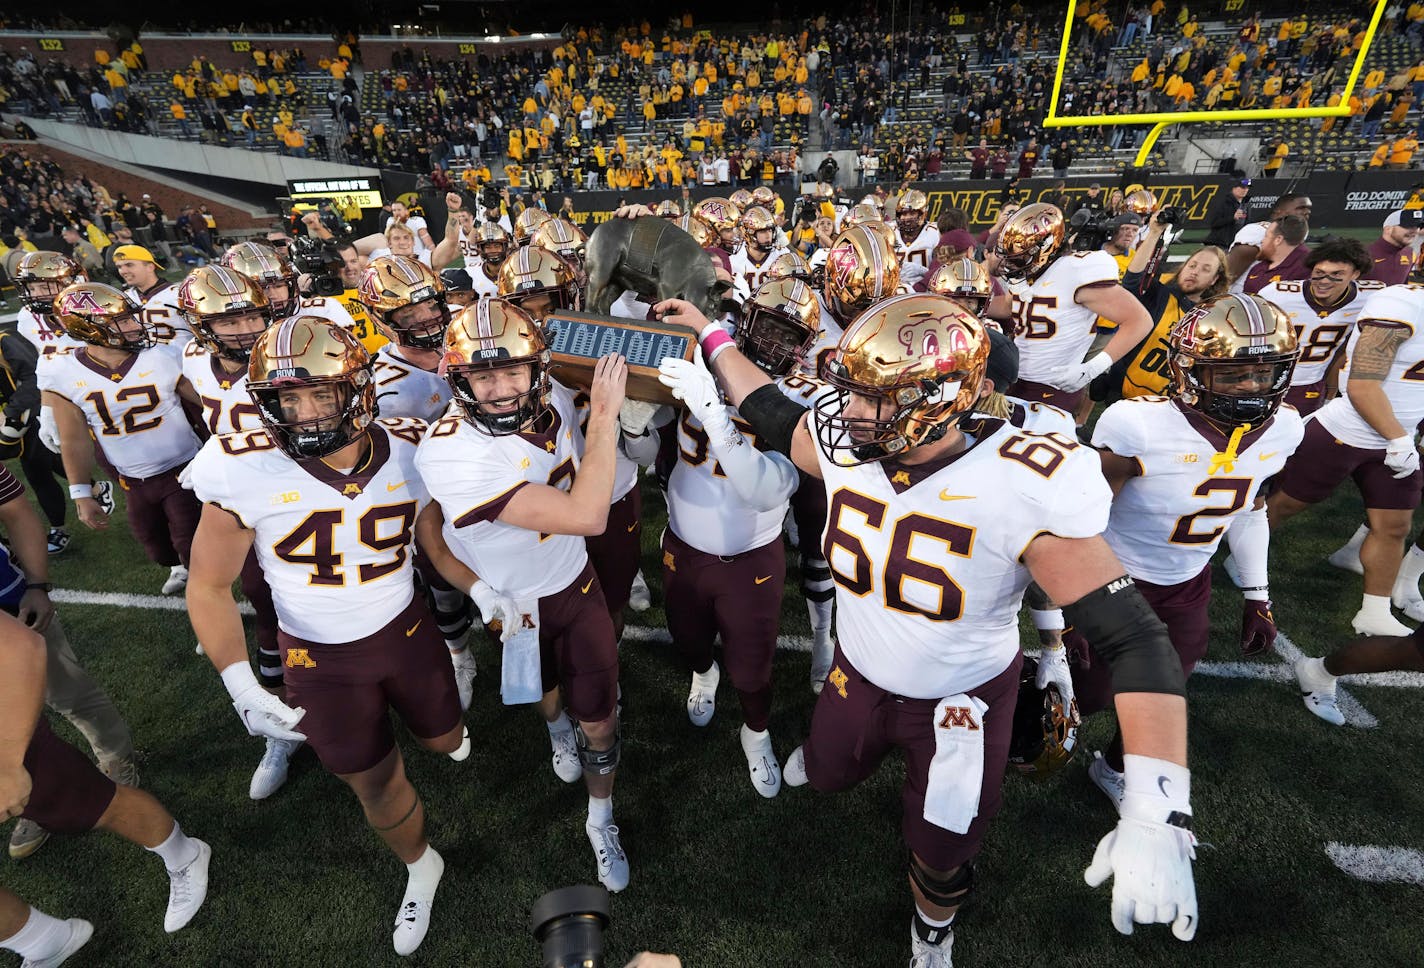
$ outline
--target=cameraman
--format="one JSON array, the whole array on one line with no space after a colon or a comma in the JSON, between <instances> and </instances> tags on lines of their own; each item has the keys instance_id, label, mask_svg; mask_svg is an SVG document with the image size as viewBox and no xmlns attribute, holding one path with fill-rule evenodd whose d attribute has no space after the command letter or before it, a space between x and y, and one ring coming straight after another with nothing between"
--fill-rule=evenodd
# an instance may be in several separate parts
<instances>
[{"instance_id":1,"label":"cameraman","mask_svg":"<svg viewBox=\"0 0 1424 968\"><path fill-rule=\"evenodd\" d=\"M1229 284L1226 253L1219 247L1208 245L1197 249L1175 274L1162 274L1155 278L1143 278L1161 245L1165 256L1163 236L1171 227L1160 211L1152 217L1145 235L1128 264L1121 284L1141 301L1153 319L1153 329L1143 341L1123 356L1093 384L1093 398L1107 400L1164 394L1171 380L1169 338L1172 328L1183 315L1199 304L1224 294Z\"/></svg>"},{"instance_id":2,"label":"cameraman","mask_svg":"<svg viewBox=\"0 0 1424 968\"><path fill-rule=\"evenodd\" d=\"M316 213L308 211L301 221L311 234L295 239L287 249L291 263L298 273L298 299L291 315L308 315L321 317L352 332L372 354L387 341L374 326L358 296L359 272L353 270L354 265L364 269L364 260L356 242L335 239ZM280 281L266 285L269 303L280 304L288 299L285 289L286 283Z\"/></svg>"}]
</instances>

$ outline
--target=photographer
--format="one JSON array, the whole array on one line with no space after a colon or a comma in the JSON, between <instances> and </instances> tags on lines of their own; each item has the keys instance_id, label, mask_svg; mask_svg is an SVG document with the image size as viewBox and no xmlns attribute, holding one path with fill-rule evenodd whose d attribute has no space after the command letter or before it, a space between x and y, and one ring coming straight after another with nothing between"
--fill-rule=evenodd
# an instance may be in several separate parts
<instances>
[{"instance_id":1,"label":"photographer","mask_svg":"<svg viewBox=\"0 0 1424 968\"><path fill-rule=\"evenodd\" d=\"M1111 369L1093 384L1093 398L1107 400L1164 394L1171 380L1169 338L1172 329L1182 316L1200 303L1224 294L1228 285L1226 253L1219 247L1207 245L1194 252L1175 274L1163 274L1156 278L1144 278L1151 263L1156 260L1159 244L1171 225L1162 218L1169 212L1157 212L1149 224L1146 235L1128 263L1122 285L1142 302L1153 320L1153 329L1145 339L1116 362Z\"/></svg>"}]
</instances>

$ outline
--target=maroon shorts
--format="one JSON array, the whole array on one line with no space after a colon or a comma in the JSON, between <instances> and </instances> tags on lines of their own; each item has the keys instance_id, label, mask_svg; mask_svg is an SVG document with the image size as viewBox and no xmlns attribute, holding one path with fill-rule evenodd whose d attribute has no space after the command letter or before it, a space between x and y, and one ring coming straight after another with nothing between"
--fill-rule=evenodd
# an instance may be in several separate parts
<instances>
[{"instance_id":1,"label":"maroon shorts","mask_svg":"<svg viewBox=\"0 0 1424 968\"><path fill-rule=\"evenodd\" d=\"M984 718L984 765L978 814L965 834L957 834L927 821L923 813L930 764L936 752L934 713L938 700L910 699L891 694L864 679L836 646L830 678L815 707L810 736L804 746L805 765L810 784L822 792L837 792L854 786L871 775L888 752L897 747L904 751L906 775L902 791L902 835L909 848L931 869L950 870L972 859L978 852L988 826L1002 804L1001 784L1007 763L1022 660L1021 654L998 676L967 692L989 705ZM836 687L837 671L845 677L842 686Z\"/></svg>"},{"instance_id":2,"label":"maroon shorts","mask_svg":"<svg viewBox=\"0 0 1424 968\"><path fill-rule=\"evenodd\" d=\"M89 758L53 734L42 713L25 753L23 764L33 783L30 799L22 815L53 833L78 834L93 830L115 796L116 784L101 772Z\"/></svg>"},{"instance_id":3,"label":"maroon shorts","mask_svg":"<svg viewBox=\"0 0 1424 968\"><path fill-rule=\"evenodd\" d=\"M151 560L162 566L188 565L192 540L200 519L202 506L192 491L184 489L178 481L182 465L148 478L118 477L120 485L126 493L126 511L131 530Z\"/></svg>"},{"instance_id":4,"label":"maroon shorts","mask_svg":"<svg viewBox=\"0 0 1424 968\"><path fill-rule=\"evenodd\" d=\"M547 693L557 686L562 688L565 705L571 717L580 722L601 722L613 716L616 703L619 670L617 643L611 618L601 591L598 578L591 563L587 563L579 576L563 590L539 599L540 648L543 689Z\"/></svg>"},{"instance_id":5,"label":"maroon shorts","mask_svg":"<svg viewBox=\"0 0 1424 968\"><path fill-rule=\"evenodd\" d=\"M288 705L307 709L297 729L304 734L327 770L338 775L358 773L376 765L396 746L389 710L394 708L414 736L430 740L448 733L461 720L461 709L452 666L443 639L422 595L413 595L410 604L394 619L374 634L351 642L334 644L310 643L279 630Z\"/></svg>"},{"instance_id":6,"label":"maroon shorts","mask_svg":"<svg viewBox=\"0 0 1424 968\"><path fill-rule=\"evenodd\" d=\"M605 602L611 614L619 614L627 604L634 579L641 565L641 542L642 532L640 487L636 482L627 494L610 506L606 527L603 533L586 539L587 552L604 593Z\"/></svg>"},{"instance_id":7,"label":"maroon shorts","mask_svg":"<svg viewBox=\"0 0 1424 968\"><path fill-rule=\"evenodd\" d=\"M1289 388L1284 402L1294 407L1304 417L1318 410L1325 402L1326 381L1322 380L1317 382L1309 384L1294 385Z\"/></svg>"},{"instance_id":8,"label":"maroon shorts","mask_svg":"<svg viewBox=\"0 0 1424 968\"><path fill-rule=\"evenodd\" d=\"M271 686L280 685L282 678L280 665L270 671L261 664L261 654L265 653L272 662L279 652L277 636L278 630L277 617L270 589L254 549L249 551L241 573L241 586L244 596L253 607L255 614L254 624L259 655L259 673L264 685Z\"/></svg>"},{"instance_id":9,"label":"maroon shorts","mask_svg":"<svg viewBox=\"0 0 1424 968\"><path fill-rule=\"evenodd\" d=\"M1064 410L1071 414L1075 413L1086 393L1086 388L1071 392L1044 384L1026 380L1018 380L1007 390L1009 395L1028 402L1046 403Z\"/></svg>"},{"instance_id":10,"label":"maroon shorts","mask_svg":"<svg viewBox=\"0 0 1424 968\"><path fill-rule=\"evenodd\" d=\"M1407 478L1395 479L1392 472L1384 463L1384 449L1358 448L1339 441L1318 419L1306 421L1303 440L1276 479L1277 488L1290 497L1308 504L1315 504L1328 498L1347 477L1355 481L1367 509L1411 510L1419 505L1424 486L1424 472L1417 470Z\"/></svg>"},{"instance_id":11,"label":"maroon shorts","mask_svg":"<svg viewBox=\"0 0 1424 968\"><path fill-rule=\"evenodd\" d=\"M669 527L663 535L663 586L667 624L674 642L695 669L706 669L712 660L714 639L720 632L724 666L736 690L753 693L769 686L776 647L785 574L785 552L780 537L761 547L736 556L721 557L697 550L679 538Z\"/></svg>"},{"instance_id":12,"label":"maroon shorts","mask_svg":"<svg viewBox=\"0 0 1424 968\"><path fill-rule=\"evenodd\" d=\"M1153 610L1166 626L1173 647L1177 653L1185 678L1190 676L1196 664L1206 656L1210 625L1208 610L1211 591L1211 574L1208 566L1192 578L1176 585L1157 585L1134 578L1134 583ZM1085 717L1112 706L1114 697L1110 666L1090 645L1087 666L1072 662L1070 668L1080 714Z\"/></svg>"}]
</instances>

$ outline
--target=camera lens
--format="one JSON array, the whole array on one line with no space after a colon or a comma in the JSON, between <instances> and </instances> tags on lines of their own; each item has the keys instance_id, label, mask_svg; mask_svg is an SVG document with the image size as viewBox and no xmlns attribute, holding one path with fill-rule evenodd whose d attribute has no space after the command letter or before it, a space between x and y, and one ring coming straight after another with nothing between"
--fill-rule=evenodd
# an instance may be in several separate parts
<instances>
[{"instance_id":1,"label":"camera lens","mask_svg":"<svg viewBox=\"0 0 1424 968\"><path fill-rule=\"evenodd\" d=\"M603 968L603 934L609 922L610 900L608 892L600 887L581 885L548 892L534 904L531 914L531 929L535 939L542 944L543 968Z\"/></svg>"}]
</instances>

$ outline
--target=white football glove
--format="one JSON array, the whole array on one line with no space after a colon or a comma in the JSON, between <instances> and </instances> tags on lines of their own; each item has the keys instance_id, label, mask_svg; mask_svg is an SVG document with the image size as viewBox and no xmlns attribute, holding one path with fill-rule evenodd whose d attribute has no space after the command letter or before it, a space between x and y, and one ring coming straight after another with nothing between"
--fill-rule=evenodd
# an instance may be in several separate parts
<instances>
[{"instance_id":1,"label":"white football glove","mask_svg":"<svg viewBox=\"0 0 1424 968\"><path fill-rule=\"evenodd\" d=\"M1042 646L1038 662L1035 686L1041 690L1047 688L1050 684L1056 686L1063 700L1065 714L1074 709L1074 691L1066 651L1061 643L1055 648Z\"/></svg>"},{"instance_id":2,"label":"white football glove","mask_svg":"<svg viewBox=\"0 0 1424 968\"><path fill-rule=\"evenodd\" d=\"M1420 455L1412 437L1406 435L1388 441L1385 454L1384 463L1392 471L1394 479L1401 479L1409 476L1420 468Z\"/></svg>"},{"instance_id":3,"label":"white football glove","mask_svg":"<svg viewBox=\"0 0 1424 968\"><path fill-rule=\"evenodd\" d=\"M690 413L700 421L709 433L729 422L719 388L714 377L703 363L699 348L691 362L678 357L665 358L659 366L659 381L669 388L675 398L683 402Z\"/></svg>"},{"instance_id":4,"label":"white football glove","mask_svg":"<svg viewBox=\"0 0 1424 968\"><path fill-rule=\"evenodd\" d=\"M517 630L519 612L516 604L512 598L501 595L486 582L480 578L471 588L468 593L480 613L482 621L486 626L498 620L501 624L500 643L507 642Z\"/></svg>"},{"instance_id":5,"label":"white football glove","mask_svg":"<svg viewBox=\"0 0 1424 968\"><path fill-rule=\"evenodd\" d=\"M221 671L222 679L232 698L234 707L250 735L303 742L307 739L305 735L293 729L305 715L305 709L300 707L294 709L263 689L258 682L247 661L242 660Z\"/></svg>"},{"instance_id":6,"label":"white football glove","mask_svg":"<svg viewBox=\"0 0 1424 968\"><path fill-rule=\"evenodd\" d=\"M1052 385L1069 392L1074 392L1086 386L1094 379L1109 369L1113 361L1106 352L1101 352L1085 362L1071 365L1060 369L1051 381Z\"/></svg>"},{"instance_id":7,"label":"white football glove","mask_svg":"<svg viewBox=\"0 0 1424 968\"><path fill-rule=\"evenodd\" d=\"M54 417L52 408L42 406L40 414L39 438L46 448L56 454L61 454L61 448L56 421Z\"/></svg>"},{"instance_id":8,"label":"white football glove","mask_svg":"<svg viewBox=\"0 0 1424 968\"><path fill-rule=\"evenodd\" d=\"M1113 877L1111 921L1120 934L1131 935L1135 924L1169 923L1176 938L1187 942L1194 937L1198 921L1198 909L1191 862L1195 857L1196 840L1191 831L1167 820L1190 821L1188 769L1166 761L1130 754L1125 756L1126 789L1117 827L1100 841L1084 879L1093 888Z\"/></svg>"}]
</instances>

